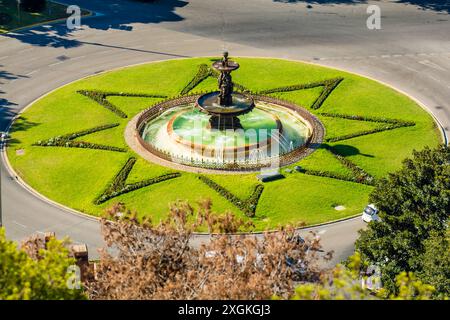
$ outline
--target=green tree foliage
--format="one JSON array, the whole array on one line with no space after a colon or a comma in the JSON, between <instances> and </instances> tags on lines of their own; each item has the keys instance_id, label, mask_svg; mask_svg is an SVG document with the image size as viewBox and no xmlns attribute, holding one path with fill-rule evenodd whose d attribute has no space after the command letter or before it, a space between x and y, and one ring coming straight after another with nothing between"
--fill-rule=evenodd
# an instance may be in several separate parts
<instances>
[{"instance_id":1,"label":"green tree foliage","mask_svg":"<svg viewBox=\"0 0 450 320\"><path fill-rule=\"evenodd\" d=\"M307 283L299 285L296 289L292 299L297 300L361 300L382 299L387 298L397 300L426 300L430 299L435 291L434 287L424 283L416 278L416 276L412 273L403 272L395 276L395 282L396 294L387 294L386 290L382 289L378 291L370 291L362 286L363 281L368 278L359 274L362 267L361 255L357 253L350 257L346 266L338 265L329 273L324 275L319 283Z\"/></svg>"},{"instance_id":2,"label":"green tree foliage","mask_svg":"<svg viewBox=\"0 0 450 320\"><path fill-rule=\"evenodd\" d=\"M73 289L69 289L68 284L72 274L67 272L69 266L74 265L74 260L69 257L69 252L64 246L63 242L53 239L48 242L46 249L39 249L36 253L34 260L24 249L18 249L15 243L6 239L4 229L0 228L0 300L5 299L83 299L84 296L81 290Z\"/></svg>"},{"instance_id":3,"label":"green tree foliage","mask_svg":"<svg viewBox=\"0 0 450 320\"><path fill-rule=\"evenodd\" d=\"M402 169L386 178L379 181L370 199L380 210L381 221L369 223L368 229L360 231L360 237L356 243L356 248L362 255L363 260L370 264L378 265L381 269L383 285L389 294L399 294L395 278L402 272L412 272L424 282L436 284L437 294L448 292L448 285L446 290L438 283L442 277L446 277L446 283L448 284L448 271L450 267L448 258L443 259L443 255L448 254L448 242L440 242L436 239L445 239L447 231L447 223L450 210L450 151L445 145L432 150L427 148L420 152L415 151L412 158L404 161ZM433 264L439 260L438 265ZM442 274L445 269L447 273Z\"/></svg>"},{"instance_id":4,"label":"green tree foliage","mask_svg":"<svg viewBox=\"0 0 450 320\"><path fill-rule=\"evenodd\" d=\"M424 242L425 251L422 257L421 270L419 276L420 278L425 280L436 288L438 298L450 297L450 250L448 237L443 237L436 233L432 233L429 239Z\"/></svg>"}]
</instances>

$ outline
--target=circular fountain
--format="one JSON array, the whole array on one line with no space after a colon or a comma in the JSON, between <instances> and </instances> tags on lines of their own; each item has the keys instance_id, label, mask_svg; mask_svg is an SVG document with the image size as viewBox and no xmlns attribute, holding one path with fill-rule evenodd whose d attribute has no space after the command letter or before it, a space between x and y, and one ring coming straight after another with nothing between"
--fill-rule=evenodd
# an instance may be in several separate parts
<instances>
[{"instance_id":1,"label":"circular fountain","mask_svg":"<svg viewBox=\"0 0 450 320\"><path fill-rule=\"evenodd\" d=\"M271 97L235 92L231 76L231 72L239 68L239 64L228 59L228 53L225 52L222 59L213 63L212 67L219 72L218 83L219 90L201 95L191 95L165 101L144 111L133 119L127 128L126 139L129 145L146 159L171 166L175 163L176 167L193 167L217 170L228 170L251 171L271 166L275 160L280 165L291 164L314 150L309 145L321 143L323 135L323 127L317 118L304 109L292 103ZM131 130L135 130L135 135L131 135Z\"/></svg>"}]
</instances>

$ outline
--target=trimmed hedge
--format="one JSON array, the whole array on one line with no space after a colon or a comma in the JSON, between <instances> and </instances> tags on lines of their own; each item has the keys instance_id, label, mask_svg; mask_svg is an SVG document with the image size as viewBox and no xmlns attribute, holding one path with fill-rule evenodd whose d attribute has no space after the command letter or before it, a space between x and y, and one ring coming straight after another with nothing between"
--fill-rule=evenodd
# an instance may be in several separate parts
<instances>
[{"instance_id":1,"label":"trimmed hedge","mask_svg":"<svg viewBox=\"0 0 450 320\"><path fill-rule=\"evenodd\" d=\"M199 179L222 196L233 204L245 213L249 217L254 217L255 215L257 205L260 197L265 187L261 184L256 185L254 191L248 199L244 200L240 199L228 190L205 176L201 175L200 174Z\"/></svg>"},{"instance_id":2,"label":"trimmed hedge","mask_svg":"<svg viewBox=\"0 0 450 320\"><path fill-rule=\"evenodd\" d=\"M77 132L51 138L47 140L42 141L38 141L32 145L35 146L39 146L48 147L46 146L55 147L61 147L82 148L103 150L119 152L126 152L125 148L103 145L82 141L74 141L76 138L115 127L119 126L118 122L113 124L110 124L99 126L85 130L79 131Z\"/></svg>"},{"instance_id":3,"label":"trimmed hedge","mask_svg":"<svg viewBox=\"0 0 450 320\"><path fill-rule=\"evenodd\" d=\"M351 180L353 181L364 184L370 185L374 185L375 183L375 179L364 170L343 156L336 152L333 148L333 147L327 145L323 145L326 150L327 150L338 160L346 167L352 171L355 180Z\"/></svg>"},{"instance_id":4,"label":"trimmed hedge","mask_svg":"<svg viewBox=\"0 0 450 320\"><path fill-rule=\"evenodd\" d=\"M168 98L164 95L148 94L127 93L119 92L109 92L89 90L80 90L76 92L81 94L93 100L122 118L126 118L129 116L119 108L107 100L107 96L113 96L134 97L158 98Z\"/></svg>"},{"instance_id":5,"label":"trimmed hedge","mask_svg":"<svg viewBox=\"0 0 450 320\"><path fill-rule=\"evenodd\" d=\"M130 157L122 168L115 177L111 183L99 197L94 200L94 204L98 205L103 203L113 198L126 193L154 184L168 180L176 178L181 176L179 172L166 174L156 177L144 180L131 184L125 184L128 176L137 160L136 158Z\"/></svg>"},{"instance_id":6,"label":"trimmed hedge","mask_svg":"<svg viewBox=\"0 0 450 320\"><path fill-rule=\"evenodd\" d=\"M343 79L344 78L335 78L337 79L323 81L325 84L323 92L313 104L311 107L312 109L316 110L320 108L324 102L332 92L339 84Z\"/></svg>"},{"instance_id":7,"label":"trimmed hedge","mask_svg":"<svg viewBox=\"0 0 450 320\"><path fill-rule=\"evenodd\" d=\"M416 124L415 122L396 119L380 118L376 117L372 117L353 115L348 115L332 113L320 113L319 115L327 117L347 119L349 120L364 121L370 122L383 123L388 124L387 126L383 127L376 128L371 130L366 130L345 135L335 137L325 138L325 142L335 142L349 139L357 137L376 133L395 129L405 127L415 126Z\"/></svg>"},{"instance_id":8,"label":"trimmed hedge","mask_svg":"<svg viewBox=\"0 0 450 320\"><path fill-rule=\"evenodd\" d=\"M183 95L187 94L197 86L208 77L213 75L212 70L205 64L201 64L197 73L191 80L182 90L179 95Z\"/></svg>"},{"instance_id":9,"label":"trimmed hedge","mask_svg":"<svg viewBox=\"0 0 450 320\"><path fill-rule=\"evenodd\" d=\"M215 77L219 76L220 73L216 70L212 68L205 64L201 64L197 73L191 80L182 90L180 93L181 96L188 94L191 91L203 81L209 77ZM234 87L239 91L244 92L248 92L250 91L243 86L234 82L233 83Z\"/></svg>"},{"instance_id":10,"label":"trimmed hedge","mask_svg":"<svg viewBox=\"0 0 450 320\"><path fill-rule=\"evenodd\" d=\"M324 89L319 97L315 101L311 107L313 109L319 109L331 93L339 84L344 78L333 78L335 79L330 79L318 82L314 82L306 84L301 84L281 87L265 90L258 92L260 94L270 94L283 92L287 92L313 88L323 86Z\"/></svg>"},{"instance_id":11,"label":"trimmed hedge","mask_svg":"<svg viewBox=\"0 0 450 320\"><path fill-rule=\"evenodd\" d=\"M373 117L354 115L350 115L334 113L320 112L319 115L327 117L341 118L351 120L355 120L371 122L375 122L393 124L397 124L405 126L413 126L417 123L410 121L406 121L398 119L383 118L377 117Z\"/></svg>"},{"instance_id":12,"label":"trimmed hedge","mask_svg":"<svg viewBox=\"0 0 450 320\"><path fill-rule=\"evenodd\" d=\"M299 172L309 175L324 177L340 180L345 181L358 183L370 185L374 185L371 183L366 182L368 181L358 181L357 177L342 175L340 174L327 171L313 170L301 168Z\"/></svg>"}]
</instances>

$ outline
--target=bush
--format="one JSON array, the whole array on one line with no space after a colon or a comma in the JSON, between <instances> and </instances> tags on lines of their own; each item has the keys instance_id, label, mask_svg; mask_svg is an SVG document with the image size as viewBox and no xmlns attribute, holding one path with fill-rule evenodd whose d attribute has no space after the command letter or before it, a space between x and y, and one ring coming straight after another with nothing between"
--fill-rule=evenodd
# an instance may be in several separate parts
<instances>
[{"instance_id":1,"label":"bush","mask_svg":"<svg viewBox=\"0 0 450 320\"><path fill-rule=\"evenodd\" d=\"M222 196L233 204L245 213L249 217L254 217L255 215L257 205L264 188L264 186L260 184L256 185L254 190L251 196L247 200L243 200L237 197L227 189L221 186L212 180L206 177L201 175L199 179Z\"/></svg>"},{"instance_id":2,"label":"bush","mask_svg":"<svg viewBox=\"0 0 450 320\"><path fill-rule=\"evenodd\" d=\"M130 157L111 183L107 188L98 198L94 200L94 204L98 205L118 196L141 188L164 181L175 178L182 176L180 173L174 173L166 174L156 177L140 181L133 184L125 184L128 176L137 160L136 158Z\"/></svg>"},{"instance_id":3,"label":"bush","mask_svg":"<svg viewBox=\"0 0 450 320\"><path fill-rule=\"evenodd\" d=\"M205 64L201 64L197 73L194 77L182 90L180 94L183 95L187 94L197 86L208 77L213 75L212 70Z\"/></svg>"},{"instance_id":4,"label":"bush","mask_svg":"<svg viewBox=\"0 0 450 320\"><path fill-rule=\"evenodd\" d=\"M112 96L135 97L158 98L168 98L165 95L147 94L130 93L116 92L92 91L93 90L80 90L76 92L81 94L95 101L104 107L113 112L117 115L122 118L128 118L127 114L119 108L107 100L107 96Z\"/></svg>"},{"instance_id":5,"label":"bush","mask_svg":"<svg viewBox=\"0 0 450 320\"><path fill-rule=\"evenodd\" d=\"M323 103L328 97L331 93L344 78L334 78L336 79L331 79L319 82L311 82L313 83L295 85L287 86L271 89L261 91L259 94L269 94L283 92L287 92L313 88L317 87L324 86L324 89L320 96L318 97L311 107L313 109L319 109Z\"/></svg>"},{"instance_id":6,"label":"bush","mask_svg":"<svg viewBox=\"0 0 450 320\"><path fill-rule=\"evenodd\" d=\"M115 124L109 124L100 126L77 132L61 136L57 136L43 141L39 141L33 144L33 146L39 146L66 147L95 149L112 151L121 152L126 152L125 148L97 144L88 142L80 141L74 141L76 138L93 133L104 130L119 126L116 122Z\"/></svg>"},{"instance_id":7,"label":"bush","mask_svg":"<svg viewBox=\"0 0 450 320\"><path fill-rule=\"evenodd\" d=\"M397 129L397 128L415 126L415 122L410 121L406 121L395 119L388 119L384 118L372 117L353 115L347 115L332 113L320 113L321 116L329 117L334 118L339 118L351 120L364 121L370 122L383 123L388 124L384 127L381 127L370 130L366 130L345 135L335 137L325 138L325 142L335 142L349 139L357 137L390 130Z\"/></svg>"}]
</instances>

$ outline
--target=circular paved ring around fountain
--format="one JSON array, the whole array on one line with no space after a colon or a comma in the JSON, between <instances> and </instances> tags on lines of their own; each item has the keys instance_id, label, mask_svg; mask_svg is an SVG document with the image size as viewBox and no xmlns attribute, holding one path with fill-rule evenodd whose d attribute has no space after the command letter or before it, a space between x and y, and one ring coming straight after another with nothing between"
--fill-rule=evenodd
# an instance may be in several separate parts
<instances>
[{"instance_id":1,"label":"circular paved ring around fountain","mask_svg":"<svg viewBox=\"0 0 450 320\"><path fill-rule=\"evenodd\" d=\"M229 148L229 152L223 150L225 146L219 145L219 149L214 141L210 149L201 143L205 140L203 133L199 138L200 143L196 144L194 139L184 141L178 137L174 138L173 122L180 113L179 109L194 109L193 104L202 96L198 95L192 95L162 102L143 111L134 117L127 126L125 132L125 139L130 148L146 160L176 169L193 172L214 173L228 173L232 172L241 173L252 172L276 165L283 166L295 163L315 150L322 142L324 134L324 128L319 119L309 112L295 104L268 96L260 95L253 96L258 107L277 111L279 115L284 111L289 116L303 124L307 132L303 140L294 147L290 144L281 148L283 152L271 157L252 159L252 151L264 151L257 153L265 155L269 153L266 149L275 149L279 152L280 146L274 147L278 142L274 137L273 131L283 134L282 123L277 115L274 121L278 124L275 129L269 131L270 137L261 143L247 144L243 147L236 147L236 140L234 135L232 141L233 147ZM154 127L156 131L165 133L161 138L160 148L145 139L149 136L153 136L147 130L149 126ZM161 118L164 114L169 114L167 123L152 122ZM180 154L171 153L167 147L173 146L178 147ZM240 134L247 135L250 130L240 130ZM186 152L187 156L180 156L182 152ZM227 134L222 131L216 131L220 134ZM220 157L215 154L219 151ZM229 155L229 160L224 156Z\"/></svg>"}]
</instances>

